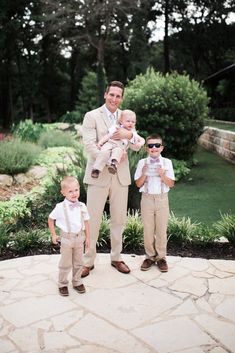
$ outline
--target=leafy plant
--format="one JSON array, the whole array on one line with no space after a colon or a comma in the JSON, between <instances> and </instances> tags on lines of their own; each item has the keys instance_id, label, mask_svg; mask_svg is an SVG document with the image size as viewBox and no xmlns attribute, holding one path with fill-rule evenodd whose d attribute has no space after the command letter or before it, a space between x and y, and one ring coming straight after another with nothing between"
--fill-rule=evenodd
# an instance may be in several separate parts
<instances>
[{"instance_id":1,"label":"leafy plant","mask_svg":"<svg viewBox=\"0 0 235 353\"><path fill-rule=\"evenodd\" d=\"M183 243L185 242L189 242L193 241L195 234L196 234L199 223L195 222L192 222L190 218L189 217L185 217L179 218L175 216L173 212L171 212L171 213L168 224L167 232L168 236L168 240L175 242Z\"/></svg>"},{"instance_id":2,"label":"leafy plant","mask_svg":"<svg viewBox=\"0 0 235 353\"><path fill-rule=\"evenodd\" d=\"M234 245L235 245L235 216L227 213L228 214L221 214L221 220L217 221L214 226L217 232L217 235L220 237L224 237L230 242Z\"/></svg>"},{"instance_id":3,"label":"leafy plant","mask_svg":"<svg viewBox=\"0 0 235 353\"><path fill-rule=\"evenodd\" d=\"M45 148L63 146L69 146L73 147L75 144L75 135L70 132L66 132L59 130L50 130L52 131L47 131L42 133L38 141L38 143L41 147Z\"/></svg>"},{"instance_id":4,"label":"leafy plant","mask_svg":"<svg viewBox=\"0 0 235 353\"><path fill-rule=\"evenodd\" d=\"M30 119L25 119L27 120L22 121L15 127L13 131L13 135L23 141L36 142L37 142L42 132L46 131L46 126L40 123L32 123L34 122Z\"/></svg>"},{"instance_id":5,"label":"leafy plant","mask_svg":"<svg viewBox=\"0 0 235 353\"><path fill-rule=\"evenodd\" d=\"M22 230L15 234L11 233L11 235L9 239L8 246L9 247L13 250L18 253L22 256L30 253L43 247L43 246L50 245L50 237L48 229L33 229L27 228L29 229Z\"/></svg>"},{"instance_id":6,"label":"leafy plant","mask_svg":"<svg viewBox=\"0 0 235 353\"><path fill-rule=\"evenodd\" d=\"M208 115L208 98L205 90L196 81L192 80L186 75L172 74L163 75L152 70L148 70L146 74L137 76L134 80L129 82L128 86L125 91L125 96L123 106L135 111L137 115L137 127L140 133L145 137L152 133L159 133L165 142L166 146L164 150L165 154L181 160L191 160L196 147L198 138L202 132L204 125L204 121Z\"/></svg>"},{"instance_id":7,"label":"leafy plant","mask_svg":"<svg viewBox=\"0 0 235 353\"><path fill-rule=\"evenodd\" d=\"M107 246L107 244L110 244L110 221L109 217L108 217L106 212L105 212L102 217L102 220L99 232L99 238L98 236L97 246L101 248L104 246Z\"/></svg>"},{"instance_id":8,"label":"leafy plant","mask_svg":"<svg viewBox=\"0 0 235 353\"><path fill-rule=\"evenodd\" d=\"M134 251L139 249L139 248L143 246L143 225L141 219L140 219L138 211L134 211L132 212L128 211L127 220L125 228L123 234L123 240L124 248L126 248L130 249Z\"/></svg>"},{"instance_id":9,"label":"leafy plant","mask_svg":"<svg viewBox=\"0 0 235 353\"><path fill-rule=\"evenodd\" d=\"M5 174L15 175L15 174L27 172L30 167L34 164L37 158L41 151L41 148L33 143L20 141L20 140L15 139L9 141L5 140L0 142L0 173Z\"/></svg>"}]
</instances>

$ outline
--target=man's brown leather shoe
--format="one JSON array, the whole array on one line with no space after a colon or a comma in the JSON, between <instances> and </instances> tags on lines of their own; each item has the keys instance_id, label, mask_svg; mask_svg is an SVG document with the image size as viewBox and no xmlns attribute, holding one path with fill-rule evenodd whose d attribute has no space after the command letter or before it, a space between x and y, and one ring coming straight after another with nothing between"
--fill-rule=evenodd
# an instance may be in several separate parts
<instances>
[{"instance_id":1,"label":"man's brown leather shoe","mask_svg":"<svg viewBox=\"0 0 235 353\"><path fill-rule=\"evenodd\" d=\"M111 265L114 267L120 272L126 274L128 274L130 271L129 267L122 261L113 261L112 260Z\"/></svg>"},{"instance_id":2,"label":"man's brown leather shoe","mask_svg":"<svg viewBox=\"0 0 235 353\"><path fill-rule=\"evenodd\" d=\"M68 296L69 295L68 288L69 287L63 286L65 287L60 287L59 290L60 295L63 296Z\"/></svg>"},{"instance_id":3,"label":"man's brown leather shoe","mask_svg":"<svg viewBox=\"0 0 235 353\"><path fill-rule=\"evenodd\" d=\"M168 272L168 267L166 259L162 258L163 259L160 259L156 261L159 268L161 272Z\"/></svg>"},{"instance_id":4,"label":"man's brown leather shoe","mask_svg":"<svg viewBox=\"0 0 235 353\"><path fill-rule=\"evenodd\" d=\"M155 261L154 261L150 259L145 259L142 264L141 266L141 270L144 271L146 271L150 269L153 264L155 264Z\"/></svg>"},{"instance_id":5,"label":"man's brown leather shoe","mask_svg":"<svg viewBox=\"0 0 235 353\"><path fill-rule=\"evenodd\" d=\"M94 264L93 266L87 267L88 266L83 266L83 268L81 276L83 278L89 275L89 272L94 269Z\"/></svg>"},{"instance_id":6,"label":"man's brown leather shoe","mask_svg":"<svg viewBox=\"0 0 235 353\"><path fill-rule=\"evenodd\" d=\"M84 293L85 293L86 290L84 285L82 284L78 286L75 286L73 287L77 292L81 294Z\"/></svg>"}]
</instances>

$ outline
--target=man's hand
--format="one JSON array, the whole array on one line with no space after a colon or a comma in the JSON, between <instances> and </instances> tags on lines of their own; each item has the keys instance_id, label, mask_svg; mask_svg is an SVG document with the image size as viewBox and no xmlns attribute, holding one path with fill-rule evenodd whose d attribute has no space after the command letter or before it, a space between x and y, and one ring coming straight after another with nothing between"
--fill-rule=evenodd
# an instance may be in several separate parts
<instances>
[{"instance_id":1,"label":"man's hand","mask_svg":"<svg viewBox=\"0 0 235 353\"><path fill-rule=\"evenodd\" d=\"M128 139L128 140L132 138L133 134L132 131L128 131L128 130L123 128L117 127L117 131L113 134L112 138L116 140L123 139Z\"/></svg>"}]
</instances>

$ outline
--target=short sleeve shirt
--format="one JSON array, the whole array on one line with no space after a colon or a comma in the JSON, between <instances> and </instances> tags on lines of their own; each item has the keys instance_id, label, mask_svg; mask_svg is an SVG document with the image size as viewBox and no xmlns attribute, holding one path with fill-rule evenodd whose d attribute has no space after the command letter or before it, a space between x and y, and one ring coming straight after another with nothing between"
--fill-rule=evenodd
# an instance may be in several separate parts
<instances>
[{"instance_id":1,"label":"short sleeve shirt","mask_svg":"<svg viewBox=\"0 0 235 353\"><path fill-rule=\"evenodd\" d=\"M70 206L72 203L66 199L62 202L58 203L49 215L49 218L51 218L55 220L55 222L56 226L65 232L69 232L66 222L65 217L64 208L64 204L65 204L68 216L70 227L70 231L73 233L78 233L82 230L84 229L84 221L88 220L90 219L86 205L80 201L78 207L72 207Z\"/></svg>"}]
</instances>

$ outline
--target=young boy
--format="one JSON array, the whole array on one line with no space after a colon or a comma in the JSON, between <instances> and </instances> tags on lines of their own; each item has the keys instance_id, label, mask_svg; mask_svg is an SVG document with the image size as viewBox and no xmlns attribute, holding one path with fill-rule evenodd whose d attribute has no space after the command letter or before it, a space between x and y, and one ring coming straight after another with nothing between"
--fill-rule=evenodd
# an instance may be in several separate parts
<instances>
[{"instance_id":1,"label":"young boy","mask_svg":"<svg viewBox=\"0 0 235 353\"><path fill-rule=\"evenodd\" d=\"M134 177L137 187L139 187L142 194L141 199L141 216L144 227L144 244L146 257L141 266L141 270L146 271L150 269L156 262L161 272L168 272L168 267L166 259L167 237L167 226L169 215L168 190L173 187L175 178L172 163L169 159L162 157L161 154L164 148L161 136L154 134L147 137L146 142L146 146L148 157L139 161L137 167Z\"/></svg>"},{"instance_id":2,"label":"young boy","mask_svg":"<svg viewBox=\"0 0 235 353\"><path fill-rule=\"evenodd\" d=\"M80 194L80 185L76 178L71 176L65 176L61 182L61 194L65 197L64 201L57 204L50 214L48 220L48 224L52 238L53 244L57 244L61 238L61 248L60 250L61 256L59 264L59 275L58 286L60 295L65 296L69 296L68 285L68 276L72 268L72 280L73 288L79 293L85 293L85 288L82 283L81 276L83 265L83 257L84 239L86 249L89 248L90 235L89 228L89 222L88 224L89 217L86 205L83 203L78 201ZM55 224L60 230L60 238L59 238L56 233Z\"/></svg>"},{"instance_id":3,"label":"young boy","mask_svg":"<svg viewBox=\"0 0 235 353\"><path fill-rule=\"evenodd\" d=\"M95 161L91 174L92 178L98 178L100 173L108 162L111 161L110 166L109 164L108 169L111 174L115 174L117 170L117 165L121 160L125 151L128 149L130 141L126 139L118 140L112 139L112 135L116 132L119 127L121 127L133 132L133 139L136 146L143 146L145 142L144 138L139 136L134 129L136 122L136 115L133 111L129 110L123 110L118 121L119 125L114 124L109 129L109 133L104 136L98 143L97 146L101 149Z\"/></svg>"}]
</instances>

